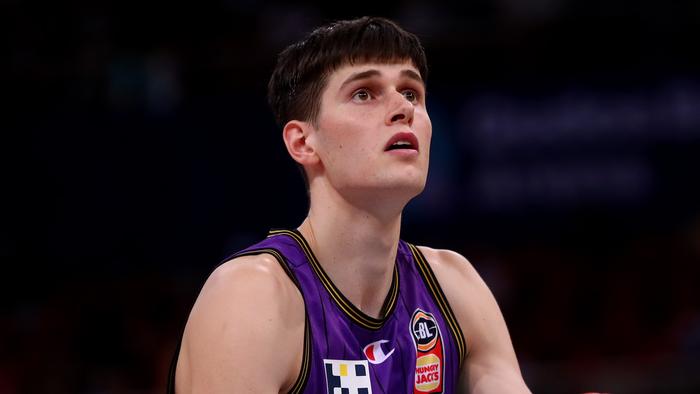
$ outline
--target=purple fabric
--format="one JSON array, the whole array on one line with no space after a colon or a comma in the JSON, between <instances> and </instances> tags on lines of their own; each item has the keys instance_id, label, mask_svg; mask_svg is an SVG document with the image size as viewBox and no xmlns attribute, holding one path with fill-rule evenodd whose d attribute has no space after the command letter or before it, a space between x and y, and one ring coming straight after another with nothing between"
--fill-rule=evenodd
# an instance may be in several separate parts
<instances>
[{"instance_id":1,"label":"purple fabric","mask_svg":"<svg viewBox=\"0 0 700 394\"><path fill-rule=\"evenodd\" d=\"M408 243L400 241L396 261L398 273L398 290L395 304L384 318L377 321L381 327L367 328L350 317L333 298L304 252L304 241L299 232L272 233L269 237L237 254L249 253L262 249L274 249L284 256L285 263L297 281L304 299L311 339L310 366L305 385L298 392L311 393L366 394L393 393L456 393L460 367L459 352L455 337L429 289L421 275ZM417 342L434 341L436 334L435 325L431 321L438 324L439 336L437 347L425 352L419 352ZM423 366L416 367L418 356ZM434 388L436 379L440 385Z\"/></svg>"}]
</instances>

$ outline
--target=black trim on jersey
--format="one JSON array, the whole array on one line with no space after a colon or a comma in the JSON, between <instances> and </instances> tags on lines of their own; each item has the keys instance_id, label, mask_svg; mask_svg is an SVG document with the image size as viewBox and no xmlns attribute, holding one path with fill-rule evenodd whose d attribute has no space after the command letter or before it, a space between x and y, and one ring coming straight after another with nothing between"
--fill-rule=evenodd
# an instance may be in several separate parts
<instances>
[{"instance_id":1,"label":"black trim on jersey","mask_svg":"<svg viewBox=\"0 0 700 394\"><path fill-rule=\"evenodd\" d=\"M293 394L298 394L302 393L307 383L310 374L311 358L311 332L308 314L304 306L305 314L305 322L303 352L302 363L298 376L288 393ZM287 265L283 256L278 250L271 248L263 248L246 251L236 254L225 260L222 264L233 259L238 257L265 254L271 254L278 262L284 270L287 275L299 290L303 299L303 293L300 285L293 273ZM182 341L181 337L169 369L168 384L166 394L175 394L175 377L177 364Z\"/></svg>"},{"instance_id":2,"label":"black trim on jersey","mask_svg":"<svg viewBox=\"0 0 700 394\"><path fill-rule=\"evenodd\" d=\"M345 314L349 318L354 322L364 328L372 330L377 330L381 328L395 308L397 302L399 285L399 277L398 268L395 263L391 285L380 312L381 319L375 318L366 314L349 301L336 286L322 267L315 256L308 243L301 233L296 230L271 230L268 237L279 235L288 235L297 242L305 254L313 270L334 301Z\"/></svg>"},{"instance_id":3,"label":"black trim on jersey","mask_svg":"<svg viewBox=\"0 0 700 394\"><path fill-rule=\"evenodd\" d=\"M467 353L467 346L465 338L457 320L442 289L437 280L434 273L421 251L415 245L408 244L414 257L419 272L423 280L441 311L443 316L448 324L448 328L452 335L458 348L458 353L460 357L459 367L460 371Z\"/></svg>"},{"instance_id":4,"label":"black trim on jersey","mask_svg":"<svg viewBox=\"0 0 700 394\"><path fill-rule=\"evenodd\" d=\"M305 306L305 328L302 363L298 377L288 392L291 394L299 394L303 392L310 374L311 358L311 339L310 324L308 314ZM296 277L287 264L283 256L278 250L271 248L264 248L260 249L250 250L234 255L237 257L263 254L265 253L273 255L289 277L298 289L303 298L304 294Z\"/></svg>"}]
</instances>

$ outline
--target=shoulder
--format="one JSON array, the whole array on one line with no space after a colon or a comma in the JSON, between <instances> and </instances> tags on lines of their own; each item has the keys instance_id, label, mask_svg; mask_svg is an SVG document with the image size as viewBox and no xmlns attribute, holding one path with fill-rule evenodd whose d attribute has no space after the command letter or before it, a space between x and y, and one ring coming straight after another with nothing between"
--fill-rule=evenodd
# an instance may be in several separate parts
<instances>
[{"instance_id":1,"label":"shoulder","mask_svg":"<svg viewBox=\"0 0 700 394\"><path fill-rule=\"evenodd\" d=\"M490 325L497 324L496 320L486 323L485 317L500 312L493 296L488 287L472 264L462 255L453 251L441 249L434 249L420 246L420 250L424 255L430 266L452 309L465 336L469 353L473 349L475 340L483 336L483 332L489 330Z\"/></svg>"},{"instance_id":2,"label":"shoulder","mask_svg":"<svg viewBox=\"0 0 700 394\"><path fill-rule=\"evenodd\" d=\"M303 303L299 291L275 257L269 254L256 255L239 257L228 261L216 268L210 275L203 287L193 309L208 306L203 304L210 304L221 312L234 307L238 309L247 305L259 307L263 306L271 308L271 312L278 312L287 317L291 318L290 312L296 310L295 305L303 307Z\"/></svg>"},{"instance_id":3,"label":"shoulder","mask_svg":"<svg viewBox=\"0 0 700 394\"><path fill-rule=\"evenodd\" d=\"M294 292L296 287L275 257L266 253L237 257L222 264L211 273L201 292L224 293L236 293L246 290L266 291L276 293ZM272 301L286 301L276 298Z\"/></svg>"},{"instance_id":4,"label":"shoulder","mask_svg":"<svg viewBox=\"0 0 700 394\"><path fill-rule=\"evenodd\" d=\"M276 317L268 323L272 325L293 320L303 320L303 300L299 291L275 257L269 254L256 255L239 257L228 261L214 270L205 283L193 308L193 315L200 310L205 313L211 312L222 318L226 317L235 319L245 313L249 313L253 316L247 316L253 324L260 319L262 313L267 314L269 318Z\"/></svg>"},{"instance_id":5,"label":"shoulder","mask_svg":"<svg viewBox=\"0 0 700 394\"><path fill-rule=\"evenodd\" d=\"M476 270L468 260L459 254L448 250L438 250L424 247L420 247L434 273L454 312L465 337L467 348L467 356L462 375L462 384L472 392L489 392L530 393L522 378L504 318L493 295Z\"/></svg>"},{"instance_id":6,"label":"shoulder","mask_svg":"<svg viewBox=\"0 0 700 394\"><path fill-rule=\"evenodd\" d=\"M279 365L278 376L270 376L267 383L276 382L282 387L292 380L303 342L305 316L303 300L299 291L275 258L268 254L238 257L223 264L214 270L205 283L191 311L183 337L181 356L177 369L177 387L200 387L205 391L222 389L226 387L259 387L260 381L256 371L263 365ZM248 359L249 370L237 364L240 359Z\"/></svg>"},{"instance_id":7,"label":"shoulder","mask_svg":"<svg viewBox=\"0 0 700 394\"><path fill-rule=\"evenodd\" d=\"M481 285L483 282L478 273L471 263L465 257L458 253L447 249L435 249L424 246L418 246L418 248L425 257L429 265L434 272L441 285L448 285L453 282L457 282L462 285L471 284Z\"/></svg>"}]
</instances>

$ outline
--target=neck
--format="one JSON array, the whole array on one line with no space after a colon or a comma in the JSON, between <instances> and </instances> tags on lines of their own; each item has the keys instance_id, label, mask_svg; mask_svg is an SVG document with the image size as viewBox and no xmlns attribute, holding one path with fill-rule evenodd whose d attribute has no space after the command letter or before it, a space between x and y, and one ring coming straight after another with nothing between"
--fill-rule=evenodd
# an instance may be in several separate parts
<instances>
[{"instance_id":1,"label":"neck","mask_svg":"<svg viewBox=\"0 0 700 394\"><path fill-rule=\"evenodd\" d=\"M316 193L312 189L310 210L308 216L298 229L308 241L318 260L340 291L357 307L369 316L377 317L390 287L400 234L401 210L397 209L394 215L375 215L372 208L363 207L349 202L336 193Z\"/></svg>"}]
</instances>

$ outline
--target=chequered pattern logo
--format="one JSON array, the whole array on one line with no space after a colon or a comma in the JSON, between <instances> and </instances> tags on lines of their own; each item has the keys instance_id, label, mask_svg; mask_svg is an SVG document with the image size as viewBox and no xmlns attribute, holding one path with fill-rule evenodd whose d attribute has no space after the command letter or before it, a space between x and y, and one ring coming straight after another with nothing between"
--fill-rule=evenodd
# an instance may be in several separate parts
<instances>
[{"instance_id":1,"label":"chequered pattern logo","mask_svg":"<svg viewBox=\"0 0 700 394\"><path fill-rule=\"evenodd\" d=\"M365 360L359 361L323 359L324 363L326 375L327 389L327 394L372 394L371 383L369 373L368 362Z\"/></svg>"}]
</instances>

